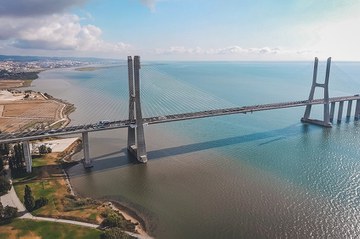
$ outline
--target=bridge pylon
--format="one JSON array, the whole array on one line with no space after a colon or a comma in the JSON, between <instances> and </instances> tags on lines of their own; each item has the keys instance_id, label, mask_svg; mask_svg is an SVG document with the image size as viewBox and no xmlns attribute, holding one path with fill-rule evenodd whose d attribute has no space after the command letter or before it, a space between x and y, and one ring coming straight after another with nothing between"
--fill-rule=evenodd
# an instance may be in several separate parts
<instances>
[{"instance_id":1,"label":"bridge pylon","mask_svg":"<svg viewBox=\"0 0 360 239\"><path fill-rule=\"evenodd\" d=\"M332 127L330 120L329 103L329 92L328 88L330 72L331 61L331 57L328 58L327 61L325 80L325 82L323 83L317 83L318 60L316 56L314 63L313 78L313 80L308 100L310 102L309 103L313 101L314 99L315 88L317 87L324 88L324 99L323 120L311 119L309 118L310 116L312 106L311 104L306 105L306 107L304 115L301 119L302 122L307 123L319 125L325 127Z\"/></svg>"},{"instance_id":2,"label":"bridge pylon","mask_svg":"<svg viewBox=\"0 0 360 239\"><path fill-rule=\"evenodd\" d=\"M128 70L129 92L129 118L130 124L128 128L128 141L127 148L130 154L132 154L138 161L142 163L146 163L147 161L146 145L145 142L143 121L141 108L140 95L140 56L134 56L134 61L131 56L128 56Z\"/></svg>"},{"instance_id":3,"label":"bridge pylon","mask_svg":"<svg viewBox=\"0 0 360 239\"><path fill-rule=\"evenodd\" d=\"M31 173L32 171L32 158L30 148L30 144L28 140L22 142L24 143L22 144L23 148L25 163L26 167L26 171L27 173Z\"/></svg>"},{"instance_id":4,"label":"bridge pylon","mask_svg":"<svg viewBox=\"0 0 360 239\"><path fill-rule=\"evenodd\" d=\"M82 132L82 144L84 157L83 164L85 168L89 168L93 167L92 163L92 159L90 158L89 147L90 149L89 142L88 132Z\"/></svg>"}]
</instances>

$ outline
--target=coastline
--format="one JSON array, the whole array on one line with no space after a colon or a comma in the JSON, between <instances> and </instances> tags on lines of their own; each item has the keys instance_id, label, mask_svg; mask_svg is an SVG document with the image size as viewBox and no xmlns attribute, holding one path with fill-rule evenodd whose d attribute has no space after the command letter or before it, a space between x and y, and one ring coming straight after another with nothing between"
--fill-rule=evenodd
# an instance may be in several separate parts
<instances>
[{"instance_id":1,"label":"coastline","mask_svg":"<svg viewBox=\"0 0 360 239\"><path fill-rule=\"evenodd\" d=\"M152 238L152 236L149 231L146 221L146 219L141 217L134 209L130 207L125 205L121 201L108 199L107 198L101 199L92 198L92 199L100 201L103 205L105 205L109 206L112 210L117 212L121 214L125 219L131 221L135 226L135 232L142 236L150 238ZM65 179L69 190L73 196L77 196L81 198L85 198L80 194L75 191L71 184L70 178L67 169L63 169Z\"/></svg>"},{"instance_id":2,"label":"coastline","mask_svg":"<svg viewBox=\"0 0 360 239\"><path fill-rule=\"evenodd\" d=\"M115 211L119 212L127 220L129 220L136 225L136 232L141 235L150 238L146 224L146 219L141 218L136 211L131 208L126 206L119 201L111 200L100 200L106 204L110 204L109 206ZM50 95L46 93L41 93L45 99L55 101L63 105L62 109L59 113L62 118L50 125L54 125L61 121L66 121L62 125L63 128L71 122L70 114L76 110L75 104L70 103L63 99L58 98L55 96ZM67 169L63 169L63 171L66 183L69 190L72 195L83 197L78 194L74 190L72 185L70 179ZM23 86L18 88L31 87L33 90L37 88L30 84L29 86ZM74 154L71 154L70 157L71 158ZM63 119L66 118L66 120Z\"/></svg>"},{"instance_id":3,"label":"coastline","mask_svg":"<svg viewBox=\"0 0 360 239\"><path fill-rule=\"evenodd\" d=\"M135 228L135 232L142 236L148 237L150 238L151 237L148 231L144 218L140 217L136 211L131 208L126 206L120 202L115 200L111 200L105 199L104 200L100 200L103 205L105 205L109 206L112 210L117 212L121 214L125 219L130 221L134 224L136 225ZM71 184L69 176L65 168L63 171L66 183L71 195L75 196L82 197L82 195L77 194L74 190Z\"/></svg>"},{"instance_id":4,"label":"coastline","mask_svg":"<svg viewBox=\"0 0 360 239\"><path fill-rule=\"evenodd\" d=\"M111 200L107 200L111 203L110 208L111 206L113 210L117 211L123 215L126 220L130 220L132 223L137 224L136 227L136 232L141 235L150 237L149 232L146 225L147 225L144 219L139 216L137 212L129 207L127 207L122 204L118 201Z\"/></svg>"}]
</instances>

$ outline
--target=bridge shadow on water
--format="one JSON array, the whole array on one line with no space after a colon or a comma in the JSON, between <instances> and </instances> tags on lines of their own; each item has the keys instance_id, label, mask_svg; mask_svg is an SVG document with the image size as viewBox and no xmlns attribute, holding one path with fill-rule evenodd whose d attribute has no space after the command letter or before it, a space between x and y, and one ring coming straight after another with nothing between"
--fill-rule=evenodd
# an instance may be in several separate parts
<instances>
[{"instance_id":1,"label":"bridge shadow on water","mask_svg":"<svg viewBox=\"0 0 360 239\"><path fill-rule=\"evenodd\" d=\"M257 141L269 139L268 141L259 143L258 146L260 146L268 144L301 134L306 134L314 130L322 130L321 127L303 124L296 124L284 128L262 132L220 139L178 146L173 147L164 149L156 150L148 152L148 157L150 160L154 160L169 156L173 156L201 151L229 146L234 145L247 143Z\"/></svg>"},{"instance_id":2,"label":"bridge shadow on water","mask_svg":"<svg viewBox=\"0 0 360 239\"><path fill-rule=\"evenodd\" d=\"M202 151L234 145L242 144L256 141L260 141L258 145L259 147L292 137L301 135L305 135L315 130L327 130L320 127L301 123L293 125L284 128L238 136L214 140L178 146L156 150L148 151L148 157L149 161L160 159L167 157L191 153ZM139 164L133 156L128 153L126 148L96 157L92 157L94 167L82 172L77 171L77 175L85 173L88 171L95 172L104 171L131 165L135 166Z\"/></svg>"}]
</instances>

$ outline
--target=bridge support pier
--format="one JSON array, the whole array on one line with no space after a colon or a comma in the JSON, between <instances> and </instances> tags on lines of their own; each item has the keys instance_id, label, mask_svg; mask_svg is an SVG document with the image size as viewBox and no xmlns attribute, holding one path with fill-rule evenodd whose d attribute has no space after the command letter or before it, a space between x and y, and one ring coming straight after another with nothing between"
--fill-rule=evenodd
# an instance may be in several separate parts
<instances>
[{"instance_id":1,"label":"bridge support pier","mask_svg":"<svg viewBox=\"0 0 360 239\"><path fill-rule=\"evenodd\" d=\"M129 97L129 115L130 125L128 128L128 141L127 148L130 154L132 154L139 162L143 163L147 163L147 157L146 146L145 142L143 121L141 108L140 95L140 72L139 74L140 66L140 56L135 56L133 61L131 55L128 58Z\"/></svg>"},{"instance_id":2,"label":"bridge support pier","mask_svg":"<svg viewBox=\"0 0 360 239\"><path fill-rule=\"evenodd\" d=\"M343 110L344 102L345 101L340 101L339 104L338 115L337 119L337 123L341 123Z\"/></svg>"},{"instance_id":3,"label":"bridge support pier","mask_svg":"<svg viewBox=\"0 0 360 239\"><path fill-rule=\"evenodd\" d=\"M348 103L347 111L346 118L348 121L350 119L352 107L352 100L349 100Z\"/></svg>"},{"instance_id":4,"label":"bridge support pier","mask_svg":"<svg viewBox=\"0 0 360 239\"><path fill-rule=\"evenodd\" d=\"M90 168L94 165L92 165L92 161L90 157L89 150L89 145L88 132L83 132L82 135L82 144L84 157L83 164L85 168Z\"/></svg>"},{"instance_id":5,"label":"bridge support pier","mask_svg":"<svg viewBox=\"0 0 360 239\"><path fill-rule=\"evenodd\" d=\"M330 122L333 122L335 109L335 102L333 102L331 103L330 112Z\"/></svg>"},{"instance_id":6,"label":"bridge support pier","mask_svg":"<svg viewBox=\"0 0 360 239\"><path fill-rule=\"evenodd\" d=\"M25 158L26 171L27 173L31 173L32 171L32 159L30 149L29 141L24 141L23 144L24 160Z\"/></svg>"},{"instance_id":7,"label":"bridge support pier","mask_svg":"<svg viewBox=\"0 0 360 239\"><path fill-rule=\"evenodd\" d=\"M358 100L356 101L355 114L354 118L356 121L359 120L360 108L360 100Z\"/></svg>"},{"instance_id":8,"label":"bridge support pier","mask_svg":"<svg viewBox=\"0 0 360 239\"><path fill-rule=\"evenodd\" d=\"M319 58L315 58L313 75L313 79L312 86L310 92L308 101L310 103L314 98L315 87L319 87L324 88L324 98L325 104L324 102L323 120L310 119L309 116L310 118L311 109L312 105L310 104L307 105L305 111L303 118L301 120L302 122L307 123L319 125L325 127L331 127L330 119L329 106L329 94L328 87L330 70L331 62L331 58L330 56L327 60L326 74L325 78L325 82L322 84L317 82L318 59Z\"/></svg>"}]
</instances>

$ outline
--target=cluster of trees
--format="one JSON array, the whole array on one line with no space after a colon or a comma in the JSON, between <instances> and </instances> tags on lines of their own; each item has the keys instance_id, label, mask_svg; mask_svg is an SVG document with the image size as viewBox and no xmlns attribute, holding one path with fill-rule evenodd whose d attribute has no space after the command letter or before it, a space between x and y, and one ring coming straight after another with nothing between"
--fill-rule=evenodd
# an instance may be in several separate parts
<instances>
[{"instance_id":1,"label":"cluster of trees","mask_svg":"<svg viewBox=\"0 0 360 239\"><path fill-rule=\"evenodd\" d=\"M118 214L119 213L111 212L104 212L106 213L102 213L102 215L105 219L102 221L101 226L103 228L107 228L101 236L102 239L132 239L135 238L123 232L124 230L134 232L135 230L135 225L130 221L126 220L123 216Z\"/></svg>"},{"instance_id":2,"label":"cluster of trees","mask_svg":"<svg viewBox=\"0 0 360 239\"><path fill-rule=\"evenodd\" d=\"M49 147L46 147L46 145L42 145L38 147L39 153L39 154L43 155L49 153L53 152L51 151L53 150Z\"/></svg>"},{"instance_id":3,"label":"cluster of trees","mask_svg":"<svg viewBox=\"0 0 360 239\"><path fill-rule=\"evenodd\" d=\"M40 198L35 200L35 198L33 197L31 188L27 185L25 187L24 200L24 204L27 210L30 212L48 204L48 199L44 197L40 197Z\"/></svg>"},{"instance_id":4,"label":"cluster of trees","mask_svg":"<svg viewBox=\"0 0 360 239\"><path fill-rule=\"evenodd\" d=\"M23 145L19 143L14 145L14 153L10 159L9 160L9 166L13 174L22 173L24 172L25 168L25 159L23 151Z\"/></svg>"},{"instance_id":5,"label":"cluster of trees","mask_svg":"<svg viewBox=\"0 0 360 239\"><path fill-rule=\"evenodd\" d=\"M4 168L4 161L8 159L9 151L9 145L7 144L0 144L0 172L2 172Z\"/></svg>"},{"instance_id":6,"label":"cluster of trees","mask_svg":"<svg viewBox=\"0 0 360 239\"><path fill-rule=\"evenodd\" d=\"M6 222L16 217L17 215L17 208L9 206L3 207L3 205L0 201L0 222Z\"/></svg>"},{"instance_id":7,"label":"cluster of trees","mask_svg":"<svg viewBox=\"0 0 360 239\"><path fill-rule=\"evenodd\" d=\"M6 194L11 188L11 185L9 181L6 177L6 173L4 170L4 161L8 159L9 149L8 144L0 144L0 195Z\"/></svg>"}]
</instances>

